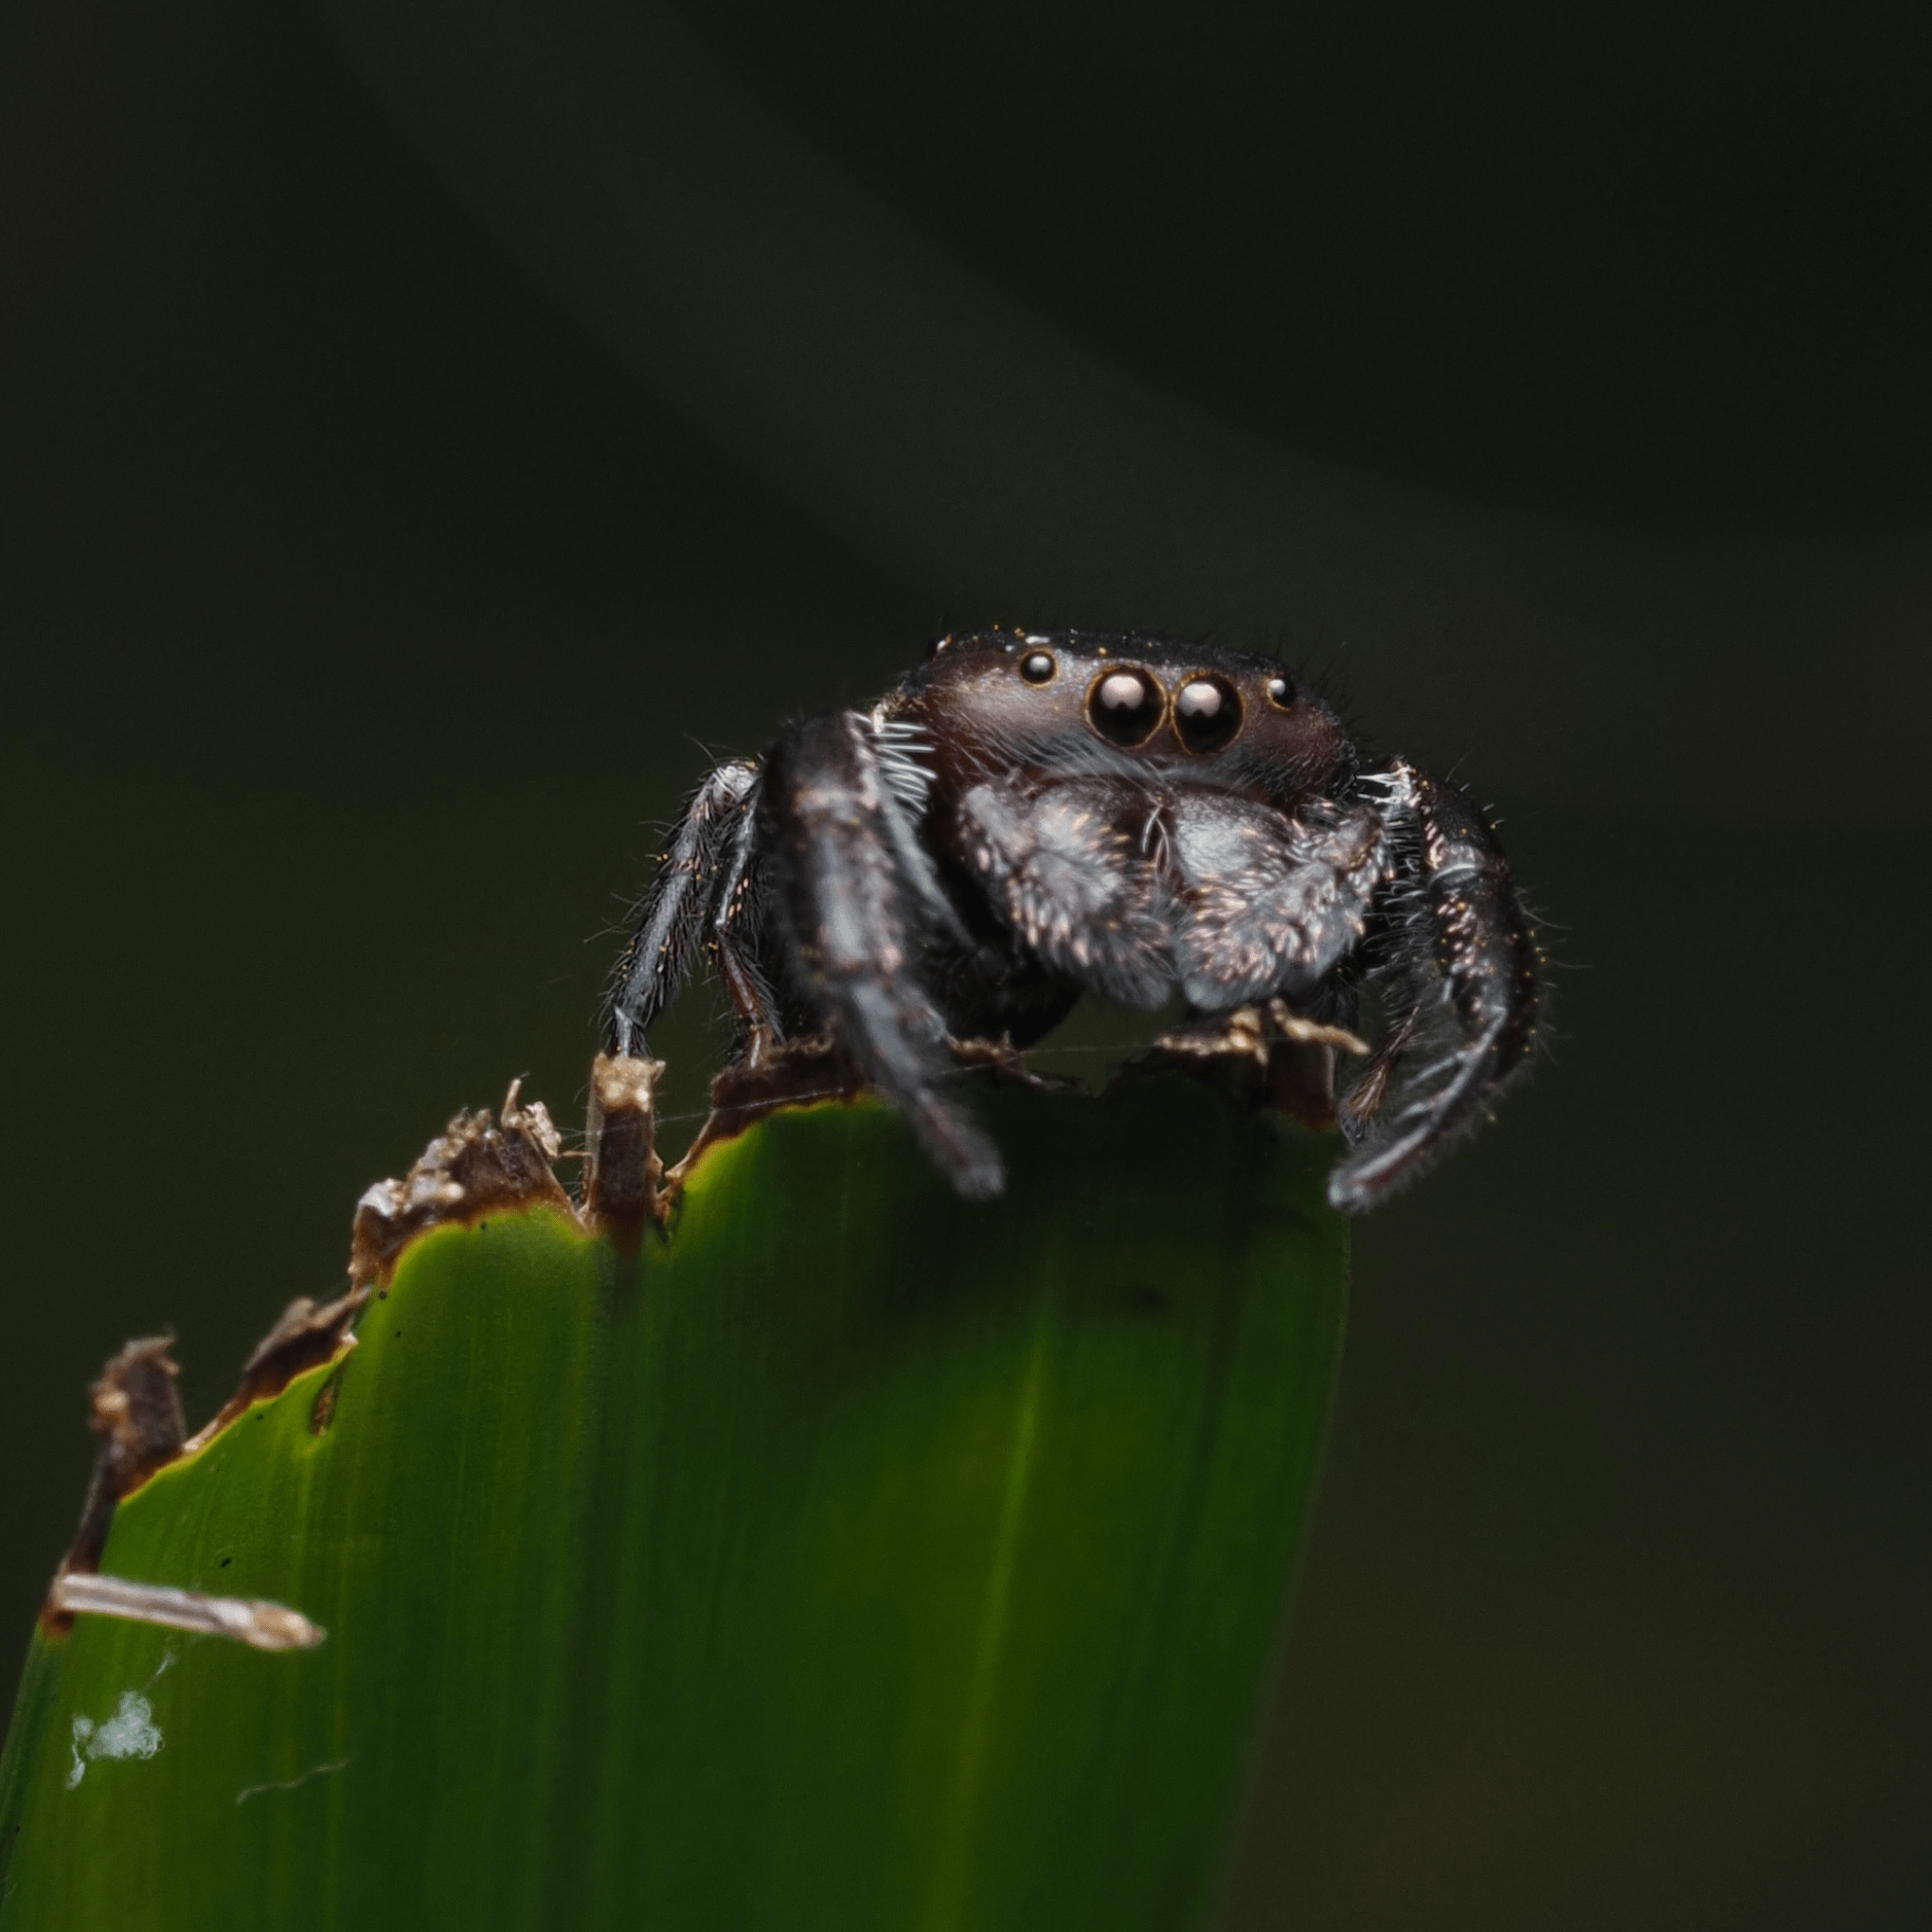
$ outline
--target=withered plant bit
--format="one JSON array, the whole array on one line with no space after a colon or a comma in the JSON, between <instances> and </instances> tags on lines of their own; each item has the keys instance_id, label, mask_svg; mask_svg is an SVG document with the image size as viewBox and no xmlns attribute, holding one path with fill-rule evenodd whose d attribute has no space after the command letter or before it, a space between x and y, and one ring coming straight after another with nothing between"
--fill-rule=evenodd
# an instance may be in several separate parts
<instances>
[{"instance_id":1,"label":"withered plant bit","mask_svg":"<svg viewBox=\"0 0 1932 1932\"><path fill-rule=\"evenodd\" d=\"M664 1218L663 1165L654 1149L654 1092L664 1063L625 1055L599 1054L592 1064L582 1197L584 1217L594 1225L608 1231L620 1249L635 1250L646 1226Z\"/></svg>"},{"instance_id":2,"label":"withered plant bit","mask_svg":"<svg viewBox=\"0 0 1932 1932\"><path fill-rule=\"evenodd\" d=\"M711 1144L741 1135L762 1118L781 1109L831 1101L850 1102L867 1090L867 1080L854 1062L828 1037L820 1035L768 1047L757 1063L729 1065L713 1078L710 1088L710 1112L689 1149L667 1175L667 1187L674 1192Z\"/></svg>"},{"instance_id":3,"label":"withered plant bit","mask_svg":"<svg viewBox=\"0 0 1932 1932\"><path fill-rule=\"evenodd\" d=\"M90 1426L101 1441L76 1539L63 1566L63 1572L97 1569L116 1503L160 1468L179 1458L186 1444L185 1423L175 1383L179 1368L169 1354L171 1337L153 1337L131 1342L107 1363L90 1390Z\"/></svg>"},{"instance_id":4,"label":"withered plant bit","mask_svg":"<svg viewBox=\"0 0 1932 1932\"><path fill-rule=\"evenodd\" d=\"M336 1373L329 1377L322 1386L312 1407L309 1425L311 1434L319 1437L325 1433L332 1421L343 1374L339 1368Z\"/></svg>"},{"instance_id":5,"label":"withered plant bit","mask_svg":"<svg viewBox=\"0 0 1932 1932\"><path fill-rule=\"evenodd\" d=\"M305 1296L293 1300L244 1365L241 1385L213 1419L186 1444L190 1452L199 1450L255 1404L278 1396L296 1376L336 1358L355 1346L350 1325L367 1298L369 1288L365 1284L324 1305Z\"/></svg>"},{"instance_id":6,"label":"withered plant bit","mask_svg":"<svg viewBox=\"0 0 1932 1932\"><path fill-rule=\"evenodd\" d=\"M487 1109L456 1115L444 1134L432 1140L402 1181L385 1180L373 1185L359 1201L352 1232L349 1275L355 1289L386 1284L399 1255L419 1235L446 1223L469 1224L493 1214L524 1212L544 1206L572 1216L576 1210L549 1167L562 1152L561 1138L542 1102L521 1103L519 1081L511 1082L496 1126Z\"/></svg>"},{"instance_id":7,"label":"withered plant bit","mask_svg":"<svg viewBox=\"0 0 1932 1932\"><path fill-rule=\"evenodd\" d=\"M71 1570L57 1578L48 1601L48 1610L67 1619L78 1614L104 1615L191 1632L226 1637L265 1652L312 1648L325 1640L326 1632L298 1612L273 1601L211 1596L189 1590Z\"/></svg>"}]
</instances>

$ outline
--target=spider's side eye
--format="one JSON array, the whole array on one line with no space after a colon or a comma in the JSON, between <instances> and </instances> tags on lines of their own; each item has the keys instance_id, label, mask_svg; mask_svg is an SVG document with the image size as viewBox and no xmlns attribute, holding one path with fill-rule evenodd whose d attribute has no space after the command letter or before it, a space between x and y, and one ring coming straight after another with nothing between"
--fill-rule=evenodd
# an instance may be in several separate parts
<instances>
[{"instance_id":1,"label":"spider's side eye","mask_svg":"<svg viewBox=\"0 0 1932 1932\"><path fill-rule=\"evenodd\" d=\"M1021 674L1030 684L1043 685L1050 681L1056 673L1057 666L1054 657L1047 652L1033 652L1023 659L1020 666Z\"/></svg>"},{"instance_id":2,"label":"spider's side eye","mask_svg":"<svg viewBox=\"0 0 1932 1932\"><path fill-rule=\"evenodd\" d=\"M1220 676L1209 674L1192 678L1176 691L1173 707L1175 732L1188 750L1200 754L1214 752L1229 743L1240 729L1243 715L1240 698L1231 684Z\"/></svg>"},{"instance_id":3,"label":"spider's side eye","mask_svg":"<svg viewBox=\"0 0 1932 1932\"><path fill-rule=\"evenodd\" d=\"M1279 709L1288 709L1294 705L1296 693L1292 680L1285 675L1279 673L1269 678L1266 687L1266 694L1273 705Z\"/></svg>"},{"instance_id":4,"label":"spider's side eye","mask_svg":"<svg viewBox=\"0 0 1932 1932\"><path fill-rule=\"evenodd\" d=\"M1120 669L1102 676L1093 687L1088 699L1088 717L1100 735L1119 746L1130 747L1143 743L1160 724L1165 707L1163 689L1148 672L1136 669Z\"/></svg>"}]
</instances>

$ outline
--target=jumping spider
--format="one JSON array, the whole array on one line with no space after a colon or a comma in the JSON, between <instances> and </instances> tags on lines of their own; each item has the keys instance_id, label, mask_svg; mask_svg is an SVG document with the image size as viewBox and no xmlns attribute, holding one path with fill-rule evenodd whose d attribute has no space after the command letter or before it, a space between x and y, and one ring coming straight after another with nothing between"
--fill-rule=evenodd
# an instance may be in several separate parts
<instances>
[{"instance_id":1,"label":"jumping spider","mask_svg":"<svg viewBox=\"0 0 1932 1932\"><path fill-rule=\"evenodd\" d=\"M1368 1057L1333 1109L1350 1146L1328 1184L1332 1202L1351 1211L1371 1205L1482 1114L1530 1047L1539 998L1531 933L1493 832L1459 791L1396 758L1366 770L1332 709L1276 661L1130 634L993 632L949 637L868 713L836 710L794 724L760 760L722 763L689 798L619 968L607 1010L613 1053L642 1053L645 1029L673 997L701 949L713 958L736 1013L738 1064L766 1065L780 1044L828 1034L862 1075L898 1107L963 1196L988 1198L1004 1186L999 1154L954 1097L952 1048L971 1040L1025 1048L1061 1022L1085 989L1151 1011L1179 993L1189 1017L1170 1046L1227 1053L1317 1052L1330 1071L1337 1045ZM1384 1028L1373 1053L1353 1037L1363 989L1379 987Z\"/></svg>"}]
</instances>

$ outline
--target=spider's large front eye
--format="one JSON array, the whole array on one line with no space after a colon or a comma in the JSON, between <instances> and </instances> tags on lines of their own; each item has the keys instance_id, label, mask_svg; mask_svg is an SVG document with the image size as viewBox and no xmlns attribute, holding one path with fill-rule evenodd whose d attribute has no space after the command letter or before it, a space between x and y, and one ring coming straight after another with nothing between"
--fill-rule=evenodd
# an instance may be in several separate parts
<instances>
[{"instance_id":1,"label":"spider's large front eye","mask_svg":"<svg viewBox=\"0 0 1932 1932\"><path fill-rule=\"evenodd\" d=\"M1052 680L1057 668L1054 657L1047 652L1032 652L1021 661L1020 671L1024 679L1032 685L1043 685Z\"/></svg>"},{"instance_id":2,"label":"spider's large front eye","mask_svg":"<svg viewBox=\"0 0 1932 1932\"><path fill-rule=\"evenodd\" d=\"M1199 754L1211 753L1225 747L1240 730L1243 713L1240 698L1231 684L1220 676L1208 674L1193 678L1182 686L1174 695L1174 729L1188 750Z\"/></svg>"},{"instance_id":3,"label":"spider's large front eye","mask_svg":"<svg viewBox=\"0 0 1932 1932\"><path fill-rule=\"evenodd\" d=\"M1108 673L1094 685L1088 700L1088 715L1099 733L1111 742L1124 747L1144 743L1160 724L1165 707L1163 689L1150 674L1137 669L1120 669Z\"/></svg>"}]
</instances>

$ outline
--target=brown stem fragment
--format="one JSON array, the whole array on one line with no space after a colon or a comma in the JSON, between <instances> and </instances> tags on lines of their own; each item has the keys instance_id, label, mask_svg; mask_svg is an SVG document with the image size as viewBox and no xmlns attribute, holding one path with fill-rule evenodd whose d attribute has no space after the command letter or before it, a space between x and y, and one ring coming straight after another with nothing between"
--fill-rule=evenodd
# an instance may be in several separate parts
<instances>
[{"instance_id":1,"label":"brown stem fragment","mask_svg":"<svg viewBox=\"0 0 1932 1932\"><path fill-rule=\"evenodd\" d=\"M593 1063L586 1136L587 1158L583 1180L583 1215L590 1224L608 1232L619 1253L635 1253L648 1225L661 1225L665 1215L664 1169L654 1148L654 1090L664 1064L632 1056L599 1054Z\"/></svg>"},{"instance_id":2,"label":"brown stem fragment","mask_svg":"<svg viewBox=\"0 0 1932 1932\"><path fill-rule=\"evenodd\" d=\"M222 1636L267 1652L313 1647L324 1640L327 1633L298 1612L269 1601L217 1597L185 1589L80 1572L64 1572L56 1579L47 1605L48 1612L70 1621L77 1613L107 1615L201 1634Z\"/></svg>"}]
</instances>

